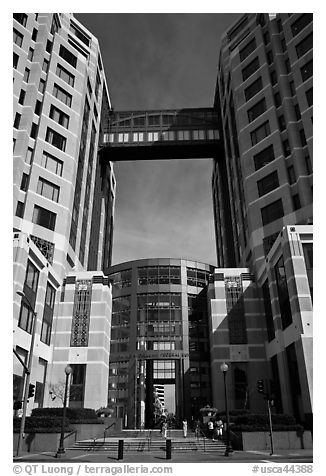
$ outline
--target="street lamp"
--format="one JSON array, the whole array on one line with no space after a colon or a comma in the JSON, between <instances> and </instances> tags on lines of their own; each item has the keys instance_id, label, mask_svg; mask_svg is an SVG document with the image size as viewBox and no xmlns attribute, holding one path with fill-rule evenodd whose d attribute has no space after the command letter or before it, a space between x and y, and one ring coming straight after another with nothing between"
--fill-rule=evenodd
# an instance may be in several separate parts
<instances>
[{"instance_id":1,"label":"street lamp","mask_svg":"<svg viewBox=\"0 0 326 476\"><path fill-rule=\"evenodd\" d=\"M230 437L229 422L228 401L227 397L226 380L226 374L228 370L228 365L224 362L225 363L221 364L220 368L223 373L224 381L224 388L225 400L226 420L226 447L225 454L223 455L227 456L232 455L233 451L232 447L230 443Z\"/></svg>"},{"instance_id":2,"label":"street lamp","mask_svg":"<svg viewBox=\"0 0 326 476\"><path fill-rule=\"evenodd\" d=\"M24 364L24 391L23 402L22 415L19 435L18 440L16 456L20 455L22 445L22 441L25 427L26 414L28 398L30 380L32 365L35 337L36 324L37 318L37 314L34 310L30 302L26 296L23 291L17 291L17 294L22 297L24 301L26 301L33 315L33 320L31 334L31 340L29 353L28 357L27 368Z\"/></svg>"},{"instance_id":3,"label":"street lamp","mask_svg":"<svg viewBox=\"0 0 326 476\"><path fill-rule=\"evenodd\" d=\"M72 369L68 364L65 368L66 379L65 382L65 387L63 407L63 413L61 425L61 433L60 438L59 447L56 454L56 458L60 458L65 454L64 443L64 431L66 415L67 396L68 390L68 382L69 376L72 371Z\"/></svg>"}]
</instances>

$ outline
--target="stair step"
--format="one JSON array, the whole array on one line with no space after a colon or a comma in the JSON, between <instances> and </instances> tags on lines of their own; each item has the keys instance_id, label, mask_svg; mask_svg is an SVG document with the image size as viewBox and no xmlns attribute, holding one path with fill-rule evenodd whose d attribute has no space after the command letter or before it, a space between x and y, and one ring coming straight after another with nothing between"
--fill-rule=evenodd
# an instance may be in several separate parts
<instances>
[{"instance_id":1,"label":"stair step","mask_svg":"<svg viewBox=\"0 0 326 476\"><path fill-rule=\"evenodd\" d=\"M226 446L223 441L199 440L195 438L184 439L182 438L176 438L172 440L172 452L187 452L192 451L213 452L219 454L224 454ZM147 438L146 439L134 438L128 438L124 440L124 452L130 454L151 451L161 451L166 452L166 441L160 437L160 439L151 440ZM112 452L118 452L118 438L111 439L107 438L104 440L90 440L78 441L72 446L67 448L67 450L93 452L97 451Z\"/></svg>"}]
</instances>

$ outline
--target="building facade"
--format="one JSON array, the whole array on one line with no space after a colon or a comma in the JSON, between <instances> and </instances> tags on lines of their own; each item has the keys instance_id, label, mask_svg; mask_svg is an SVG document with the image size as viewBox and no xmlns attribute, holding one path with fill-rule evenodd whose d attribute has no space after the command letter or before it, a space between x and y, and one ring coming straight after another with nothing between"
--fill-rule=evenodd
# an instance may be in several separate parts
<instances>
[{"instance_id":1,"label":"building facade","mask_svg":"<svg viewBox=\"0 0 326 476\"><path fill-rule=\"evenodd\" d=\"M295 416L298 421L303 422L312 429L313 399L312 401L313 385L312 373L313 369L313 310L312 306L313 294L313 225L297 225L284 227L268 254L267 261L260 269L258 273L258 280L262 283L261 288L263 297L267 331L266 355L269 362L272 378L276 385L275 389L279 410Z\"/></svg>"},{"instance_id":2,"label":"building facade","mask_svg":"<svg viewBox=\"0 0 326 476\"><path fill-rule=\"evenodd\" d=\"M224 136L225 162L216 160L212 181L217 248L218 266L248 266L257 271L284 225L312 223L312 98L313 32L312 14L245 14L222 36L215 104L221 115L221 126ZM229 199L225 197L224 176L227 178ZM225 215L230 217L228 234L225 228ZM233 251L229 251L230 241L234 244Z\"/></svg>"},{"instance_id":3,"label":"building facade","mask_svg":"<svg viewBox=\"0 0 326 476\"><path fill-rule=\"evenodd\" d=\"M123 417L127 415L127 426L130 428L142 426L155 426L153 414L155 388L164 387L165 407L167 411L176 415L176 419L181 422L185 415L190 422L191 416L197 415L201 407L211 402L209 339L208 330L207 295L206 290L209 278L214 268L209 265L188 260L163 258L133 261L113 266L108 276L113 281L113 289L110 364L109 402L114 408L116 416ZM173 392L175 402L167 404L167 392Z\"/></svg>"},{"instance_id":4,"label":"building facade","mask_svg":"<svg viewBox=\"0 0 326 476\"><path fill-rule=\"evenodd\" d=\"M14 130L14 320L14 401L22 400L24 376L17 354L26 364L29 353L33 354L31 380L37 390L28 407L61 405L65 365L72 365L69 406L98 408L110 405L128 428L156 426L155 398L165 410L175 414L178 421L198 416L200 408L208 404L224 409L222 362L229 363L228 380L231 406L235 409L264 410L265 403L256 390L257 378L273 380L276 410L294 414L300 422L312 423L312 288L312 128L312 14L245 14L222 37L214 110L209 108L160 111L127 111L113 114L97 39L71 14L16 13L13 20ZM185 259L144 259L111 266L116 181L111 160L166 159L175 150L184 158L196 156L204 149L215 158L212 181L218 267ZM35 328L35 344L30 347Z\"/></svg>"},{"instance_id":5,"label":"building facade","mask_svg":"<svg viewBox=\"0 0 326 476\"><path fill-rule=\"evenodd\" d=\"M112 165L109 161L103 163L98 154L98 144L102 125L111 107L98 41L72 14L50 14L18 13L13 15L13 91L14 149L13 156L14 258L15 269L14 288L14 345L26 361L31 343L33 312L37 312L36 337L31 382L37 384L37 397L29 407L51 404L48 387L55 384L67 363L74 363L77 377L77 353L83 366L86 360L100 360L104 366L108 364L108 345L103 355L91 356L91 348L99 350L109 335L107 327L97 318L102 311L96 310L94 320L90 323L90 315L83 317L87 335L97 332L97 321L104 334L96 344L94 338L76 341L67 335L74 333L71 322L76 320L71 302L72 296L67 290L73 274L79 284L78 272L82 273L80 278L95 287L96 278L104 267L111 264L115 180ZM15 399L21 399L23 390L21 384L22 367L15 356L14 367ZM110 309L111 292L106 282L101 305ZM97 307L98 290L94 289L92 306ZM86 392L83 404L92 401ZM80 347L88 347L88 353L81 354ZM99 382L103 382L102 369L98 374ZM106 398L99 397L101 404L106 404ZM24 291L24 297L19 296L16 291ZM86 270L96 274L84 276ZM110 312L105 319L110 323ZM67 316L67 307L72 312Z\"/></svg>"}]
</instances>

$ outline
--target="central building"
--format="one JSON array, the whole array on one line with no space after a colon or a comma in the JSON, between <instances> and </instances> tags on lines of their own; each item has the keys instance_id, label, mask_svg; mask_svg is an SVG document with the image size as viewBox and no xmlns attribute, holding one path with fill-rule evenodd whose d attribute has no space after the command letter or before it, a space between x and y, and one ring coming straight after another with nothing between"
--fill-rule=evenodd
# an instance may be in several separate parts
<instances>
[{"instance_id":1,"label":"central building","mask_svg":"<svg viewBox=\"0 0 326 476\"><path fill-rule=\"evenodd\" d=\"M209 340L207 302L207 285L214 270L213 266L189 260L161 258L162 259L145 259L123 263L110 268L109 278L113 284L113 303L110 353L109 404L113 406L116 416L124 419L125 426L129 428L154 427L158 423L159 415L155 410L155 396L157 387L164 388L166 412L174 414L178 423L185 417L189 420L198 414L200 408L211 401Z\"/></svg>"}]
</instances>

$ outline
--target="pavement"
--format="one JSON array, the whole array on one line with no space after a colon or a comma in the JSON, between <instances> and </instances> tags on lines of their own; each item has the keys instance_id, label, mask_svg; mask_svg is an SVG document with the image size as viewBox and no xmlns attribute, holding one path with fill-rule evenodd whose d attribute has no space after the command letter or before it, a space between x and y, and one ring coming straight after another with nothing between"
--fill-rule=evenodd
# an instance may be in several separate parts
<instances>
[{"instance_id":1,"label":"pavement","mask_svg":"<svg viewBox=\"0 0 326 476\"><path fill-rule=\"evenodd\" d=\"M273 462L284 463L313 463L313 449L294 449L292 450L276 450L272 456L268 450L254 451L234 451L231 456L217 455L213 453L207 453L199 451L189 451L186 453L172 453L171 459L167 461L165 451L152 453L148 452L142 452L139 454L131 454L125 453L122 460L118 460L117 452L86 451L67 450L63 458L57 459L54 452L30 453L23 453L17 458L14 454L13 462L24 462L28 463L33 462L48 462L57 463L61 462L84 463L117 463L121 464L128 463L154 463L158 464L181 463L263 463Z\"/></svg>"}]
</instances>

